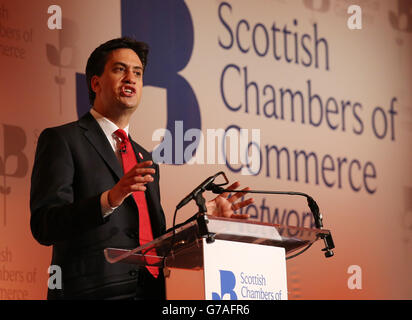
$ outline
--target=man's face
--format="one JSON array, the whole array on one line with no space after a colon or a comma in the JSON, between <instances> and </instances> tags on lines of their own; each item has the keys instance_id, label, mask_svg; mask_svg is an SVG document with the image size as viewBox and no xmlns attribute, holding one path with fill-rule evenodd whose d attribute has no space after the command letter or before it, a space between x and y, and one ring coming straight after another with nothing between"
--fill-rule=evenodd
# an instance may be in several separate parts
<instances>
[{"instance_id":1,"label":"man's face","mask_svg":"<svg viewBox=\"0 0 412 320\"><path fill-rule=\"evenodd\" d=\"M143 68L139 57L133 50L125 48L112 51L109 55L102 75L92 77L91 81L92 87L96 94L95 105L101 112L106 113L106 111L113 112L135 111L138 106L141 99L143 83Z\"/></svg>"}]
</instances>

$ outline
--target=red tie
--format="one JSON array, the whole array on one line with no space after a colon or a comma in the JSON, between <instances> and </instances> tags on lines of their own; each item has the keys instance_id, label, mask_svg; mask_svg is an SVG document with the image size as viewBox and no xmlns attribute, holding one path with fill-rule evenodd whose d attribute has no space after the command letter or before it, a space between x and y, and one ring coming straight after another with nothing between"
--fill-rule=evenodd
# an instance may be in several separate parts
<instances>
[{"instance_id":1,"label":"red tie","mask_svg":"<svg viewBox=\"0 0 412 320\"><path fill-rule=\"evenodd\" d=\"M153 236L145 193L142 191L136 191L132 194L138 208L139 216L139 238L141 246L153 240ZM133 150L132 146L128 137L124 130L119 129L114 133L121 139L120 148L121 155L123 166L123 170L125 174L132 169L137 163L136 155ZM157 267L146 266L152 275L156 278L158 277L159 271ZM149 255L156 255L156 250L151 250Z\"/></svg>"}]
</instances>

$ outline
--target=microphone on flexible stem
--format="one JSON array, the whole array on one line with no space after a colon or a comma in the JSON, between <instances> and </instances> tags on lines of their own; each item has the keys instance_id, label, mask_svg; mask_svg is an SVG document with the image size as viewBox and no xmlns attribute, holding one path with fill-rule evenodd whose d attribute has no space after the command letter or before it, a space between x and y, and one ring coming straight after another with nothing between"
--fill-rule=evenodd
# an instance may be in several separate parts
<instances>
[{"instance_id":1,"label":"microphone on flexible stem","mask_svg":"<svg viewBox=\"0 0 412 320\"><path fill-rule=\"evenodd\" d=\"M210 190L210 186L217 177L222 174L225 179L225 182L221 184L212 184L215 186L219 187L228 183L228 179L223 171L221 171L216 174L207 178L190 193L186 197L180 201L176 207L173 217L173 225L172 229L173 231L173 235L171 243L171 249L175 241L176 229L178 227L196 219L200 214L205 214L207 211L206 202L202 194L205 190ZM197 205L200 211L194 215L187 220L183 223L176 226L176 221L177 211L191 201L191 200L195 200ZM209 236L206 240L209 241Z\"/></svg>"},{"instance_id":2,"label":"microphone on flexible stem","mask_svg":"<svg viewBox=\"0 0 412 320\"><path fill-rule=\"evenodd\" d=\"M182 199L176 207L177 209L181 208L194 198L195 200L199 193L203 193L204 191L209 190L210 186L216 178L218 176L222 174L223 174L226 179L226 177L223 171L221 171L216 174L212 176L209 177L205 180L183 199ZM219 185L214 184L212 185L217 186L221 187Z\"/></svg>"},{"instance_id":3,"label":"microphone on flexible stem","mask_svg":"<svg viewBox=\"0 0 412 320\"><path fill-rule=\"evenodd\" d=\"M323 228L322 215L319 210L319 208L317 204L314 199L309 196L307 197L308 205L312 213L315 218L315 224L318 229L322 229ZM325 251L325 257L332 257L335 253L331 250L335 247L331 234L327 235L321 236L324 241L325 247L322 251Z\"/></svg>"},{"instance_id":4,"label":"microphone on flexible stem","mask_svg":"<svg viewBox=\"0 0 412 320\"><path fill-rule=\"evenodd\" d=\"M316 202L312 197L307 194L301 192L283 191L275 191L253 190L245 190L247 191L239 190L231 190L225 189L217 185L209 183L206 188L214 193L219 194L226 192L239 192L246 193L269 194L292 195L302 196L306 198L308 205L313 216L315 221L316 228L321 229L323 228L322 216L319 210L319 208ZM322 235L321 237L324 241L326 247L321 251L325 251L325 257L332 257L334 254L332 250L335 246L331 234L326 235Z\"/></svg>"}]
</instances>

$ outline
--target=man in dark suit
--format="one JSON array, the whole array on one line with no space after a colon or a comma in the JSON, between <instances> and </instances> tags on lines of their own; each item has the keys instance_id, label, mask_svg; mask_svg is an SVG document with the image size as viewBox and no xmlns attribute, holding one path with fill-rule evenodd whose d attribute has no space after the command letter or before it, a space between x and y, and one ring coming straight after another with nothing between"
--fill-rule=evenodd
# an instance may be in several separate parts
<instances>
[{"instance_id":1,"label":"man in dark suit","mask_svg":"<svg viewBox=\"0 0 412 320\"><path fill-rule=\"evenodd\" d=\"M111 264L106 261L103 252L106 247L113 247L130 249L141 245L139 225L140 207L134 196L140 192L145 198L153 239L164 233L166 224L160 198L158 165L153 163L150 154L128 136L129 119L140 103L143 84L143 73L147 62L148 46L144 43L126 38L109 40L94 50L87 63L86 72L90 101L93 106L90 112L77 121L57 127L44 130L39 137L31 181L31 230L36 240L43 245L53 245L52 264L60 266L62 273L62 289L48 290L48 299L161 299L165 298L163 274L154 277L148 269L121 263ZM252 203L251 199L235 204L242 194L236 194L228 200L225 194L207 203L208 214L231 216L234 210ZM121 128L130 140L137 163L123 173L122 142L117 132ZM240 184L236 183L230 187L236 188Z\"/></svg>"}]
</instances>

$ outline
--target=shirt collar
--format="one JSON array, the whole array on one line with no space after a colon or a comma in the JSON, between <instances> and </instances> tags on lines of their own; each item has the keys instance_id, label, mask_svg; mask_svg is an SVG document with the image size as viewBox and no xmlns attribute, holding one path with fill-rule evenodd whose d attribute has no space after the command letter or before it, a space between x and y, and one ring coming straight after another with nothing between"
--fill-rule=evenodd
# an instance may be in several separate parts
<instances>
[{"instance_id":1,"label":"shirt collar","mask_svg":"<svg viewBox=\"0 0 412 320\"><path fill-rule=\"evenodd\" d=\"M92 109L91 107L90 112L99 124L106 136L108 136L112 137L113 133L117 130L120 129L117 125L99 113L93 108ZM122 129L125 131L128 136L129 134L129 125Z\"/></svg>"}]
</instances>

